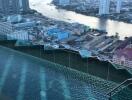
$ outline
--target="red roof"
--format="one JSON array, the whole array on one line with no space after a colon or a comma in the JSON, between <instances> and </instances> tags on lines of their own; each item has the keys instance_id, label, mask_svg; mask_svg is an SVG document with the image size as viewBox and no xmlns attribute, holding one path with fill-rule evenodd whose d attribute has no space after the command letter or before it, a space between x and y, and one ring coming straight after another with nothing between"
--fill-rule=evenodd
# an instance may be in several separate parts
<instances>
[{"instance_id":1,"label":"red roof","mask_svg":"<svg viewBox=\"0 0 132 100\"><path fill-rule=\"evenodd\" d=\"M121 49L116 51L115 55L119 56L117 57L122 57L123 56L128 59L131 60L132 60L132 48L124 48L126 49Z\"/></svg>"}]
</instances>

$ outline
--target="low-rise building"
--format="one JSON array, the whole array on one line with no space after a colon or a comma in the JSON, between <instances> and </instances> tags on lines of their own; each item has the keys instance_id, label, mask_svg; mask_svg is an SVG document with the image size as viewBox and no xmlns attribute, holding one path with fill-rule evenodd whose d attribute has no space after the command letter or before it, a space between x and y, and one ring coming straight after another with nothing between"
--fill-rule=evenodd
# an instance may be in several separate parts
<instances>
[{"instance_id":1,"label":"low-rise building","mask_svg":"<svg viewBox=\"0 0 132 100\"><path fill-rule=\"evenodd\" d=\"M118 50L117 50L114 55L113 58L113 63L116 64L121 65L127 67L132 68L132 48L126 48Z\"/></svg>"},{"instance_id":2,"label":"low-rise building","mask_svg":"<svg viewBox=\"0 0 132 100\"><path fill-rule=\"evenodd\" d=\"M23 19L21 15L11 15L7 17L7 21L11 23L18 23L22 22Z\"/></svg>"},{"instance_id":3,"label":"low-rise building","mask_svg":"<svg viewBox=\"0 0 132 100\"><path fill-rule=\"evenodd\" d=\"M21 40L28 41L29 39L29 35L27 31L22 30L20 31L16 31L10 34L7 34L7 39L10 40L20 40L23 41Z\"/></svg>"},{"instance_id":4,"label":"low-rise building","mask_svg":"<svg viewBox=\"0 0 132 100\"><path fill-rule=\"evenodd\" d=\"M30 22L25 22L16 24L14 25L15 29L19 29L17 30L22 29L28 29L36 26L37 23L34 21L28 21Z\"/></svg>"},{"instance_id":5,"label":"low-rise building","mask_svg":"<svg viewBox=\"0 0 132 100\"><path fill-rule=\"evenodd\" d=\"M61 30L57 28L52 28L54 29L49 29L47 32L48 35L53 37L58 40L60 40L65 39L69 37L70 33L63 30Z\"/></svg>"},{"instance_id":6,"label":"low-rise building","mask_svg":"<svg viewBox=\"0 0 132 100\"><path fill-rule=\"evenodd\" d=\"M69 5L70 4L70 0L59 0L59 5L66 6L64 5Z\"/></svg>"},{"instance_id":7,"label":"low-rise building","mask_svg":"<svg viewBox=\"0 0 132 100\"><path fill-rule=\"evenodd\" d=\"M12 33L14 29L11 23L9 22L0 22L0 34L1 36L4 35Z\"/></svg>"}]
</instances>

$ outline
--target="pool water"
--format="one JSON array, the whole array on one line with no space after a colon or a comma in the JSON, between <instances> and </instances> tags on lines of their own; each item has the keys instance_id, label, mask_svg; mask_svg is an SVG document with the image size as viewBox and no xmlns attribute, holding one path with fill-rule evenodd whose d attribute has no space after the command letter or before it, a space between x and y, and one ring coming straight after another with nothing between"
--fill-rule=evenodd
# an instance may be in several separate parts
<instances>
[{"instance_id":1,"label":"pool water","mask_svg":"<svg viewBox=\"0 0 132 100\"><path fill-rule=\"evenodd\" d=\"M111 81L107 81L101 78L90 75L70 68L61 65L37 58L34 57L8 48L2 47L0 45L0 100L108 100L108 96L105 94L116 86L118 84ZM122 100L131 100L131 98L129 99L126 97L127 98Z\"/></svg>"},{"instance_id":2,"label":"pool water","mask_svg":"<svg viewBox=\"0 0 132 100\"><path fill-rule=\"evenodd\" d=\"M41 63L33 59L34 58L27 57L18 53L11 51L9 50L11 49L0 48L0 100L89 100L89 98L92 95L93 99L93 100L97 100L94 98L94 94L89 94L88 95L86 91L90 91L90 88L85 82L73 79L72 77L66 78L64 74L55 70L49 67L52 66L57 66L57 65L46 63Z\"/></svg>"},{"instance_id":3,"label":"pool water","mask_svg":"<svg viewBox=\"0 0 132 100\"><path fill-rule=\"evenodd\" d=\"M71 69L67 69L66 73L65 71L60 68L61 65L54 64L47 61L42 62L34 58L11 50L6 48L0 47L0 100L98 100L98 96L102 96L102 100L105 100L103 96L103 90L100 94L94 93L96 89L99 93L99 87L93 86L92 85L92 81L89 81L89 83L86 82L77 75L73 74L76 73L71 71L67 71ZM116 84L111 84L112 87ZM94 77L90 79L94 80ZM95 79L95 81L97 81L98 82L99 81Z\"/></svg>"}]
</instances>

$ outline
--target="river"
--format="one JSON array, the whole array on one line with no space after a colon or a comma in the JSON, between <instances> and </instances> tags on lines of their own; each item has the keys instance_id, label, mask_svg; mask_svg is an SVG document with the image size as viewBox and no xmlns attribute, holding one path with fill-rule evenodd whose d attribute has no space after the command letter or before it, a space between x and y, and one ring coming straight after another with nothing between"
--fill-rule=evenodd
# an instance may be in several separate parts
<instances>
[{"instance_id":1,"label":"river","mask_svg":"<svg viewBox=\"0 0 132 100\"><path fill-rule=\"evenodd\" d=\"M101 19L94 17L84 15L76 13L72 11L69 11L61 9L56 9L56 7L55 6L50 4L50 2L53 0L29 0L30 2L30 8L33 9L34 9L43 14L43 15L48 17L51 18L62 21L65 21L70 23L77 22L81 24L87 25L91 27L92 28L100 29L103 30L107 31L109 36L114 35L115 35L116 32L118 32L120 36L120 39L124 39L124 37L127 37L132 36L132 24L125 23L123 22L115 21L111 20Z\"/></svg>"}]
</instances>

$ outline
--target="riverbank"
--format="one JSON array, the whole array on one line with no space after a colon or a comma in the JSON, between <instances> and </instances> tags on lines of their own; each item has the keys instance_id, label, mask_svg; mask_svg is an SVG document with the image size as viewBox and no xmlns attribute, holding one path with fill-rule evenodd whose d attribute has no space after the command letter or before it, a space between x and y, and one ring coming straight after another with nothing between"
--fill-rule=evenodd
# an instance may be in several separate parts
<instances>
[{"instance_id":1,"label":"riverbank","mask_svg":"<svg viewBox=\"0 0 132 100\"><path fill-rule=\"evenodd\" d=\"M114 36L107 36L107 32L102 31L95 29L91 29L91 28L81 24L77 23L69 23L61 21L52 20L49 18L47 18L46 24L47 26L47 23L51 23L48 26L48 28L44 23L45 28L47 27L48 31L46 32L44 36L46 38L42 38L41 45L44 45L46 50L48 49L52 50L56 49L59 50L64 49L71 50L75 52L78 52L81 57L83 58L96 57L101 61L111 61L113 60L113 56L119 46L126 41L121 41L119 38L118 34L117 34ZM70 36L65 39L59 40L57 38L53 38L54 36L52 35L49 37L47 33L47 32L54 31L52 30L57 30L57 34L59 34L58 30L63 30L64 34L66 32L70 32ZM33 42L34 45L39 45L39 41L37 41L35 42L37 43ZM41 14L40 13L38 17L44 16ZM45 23L46 22L42 20L41 22ZM40 18L37 18L38 19L40 20ZM128 44L127 42L126 47ZM42 31L41 29L40 31ZM50 38L51 36L52 38ZM48 39L48 43L47 41ZM54 26L56 27L53 27Z\"/></svg>"},{"instance_id":2,"label":"riverbank","mask_svg":"<svg viewBox=\"0 0 132 100\"><path fill-rule=\"evenodd\" d=\"M123 13L121 14L113 13L115 14L103 15L101 16L97 14L98 12L98 10L96 9L93 10L93 9L86 10L76 9L76 6L75 8L72 6L64 6L56 5L57 9L65 9L69 11L73 11L80 14L84 14L84 15L96 17L102 19L110 19L111 20L123 22L132 24L132 19L128 16Z\"/></svg>"},{"instance_id":3,"label":"riverbank","mask_svg":"<svg viewBox=\"0 0 132 100\"><path fill-rule=\"evenodd\" d=\"M57 9L55 5L51 4L52 0L44 0L46 1L41 0L37 1L31 0L30 3L31 10L32 9L34 9L41 13L42 15L55 20L67 22L72 23L79 23L84 25L89 26L92 28L100 30L104 30L108 32L108 36L111 36L116 34L114 33L119 33L120 39L123 40L124 40L125 37L130 37L132 33L132 24L125 23L117 21L112 20L102 19L95 17L88 16L81 14L76 13L73 11L69 11L61 9Z\"/></svg>"},{"instance_id":4,"label":"riverbank","mask_svg":"<svg viewBox=\"0 0 132 100\"><path fill-rule=\"evenodd\" d=\"M70 23L62 21L59 21L49 18L46 17L36 11L34 11L34 14L25 15L24 18L30 19L32 22L32 20L36 20L37 24L39 21L39 25L31 26L30 32L28 32L29 37L33 37L28 41L30 41L32 45L43 45L46 47L44 48L49 50L58 49L65 49L74 51L79 53L82 58L97 57L97 59L104 61L108 61L112 59L112 55L110 54L113 54L115 49L124 41L119 40L119 38L118 34L117 34L113 36L108 36L108 33L102 30L94 29L89 27L82 24L76 23ZM65 33L69 35L65 35L62 33ZM25 30L23 31L26 31L26 27L24 27ZM18 27L19 25L21 23L18 23ZM55 33L55 34L52 33L56 32ZM35 26L35 30L34 28ZM61 35L60 33L61 31ZM11 37L13 37L12 35ZM39 32L41 33L38 33Z\"/></svg>"}]
</instances>

